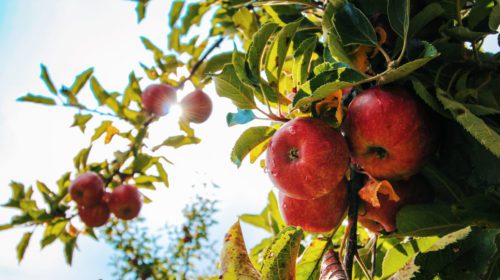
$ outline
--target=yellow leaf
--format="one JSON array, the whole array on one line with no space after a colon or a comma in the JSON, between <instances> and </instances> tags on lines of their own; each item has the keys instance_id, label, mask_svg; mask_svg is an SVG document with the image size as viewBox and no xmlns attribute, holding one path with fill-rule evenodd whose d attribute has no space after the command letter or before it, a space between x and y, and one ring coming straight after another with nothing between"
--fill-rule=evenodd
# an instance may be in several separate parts
<instances>
[{"instance_id":1,"label":"yellow leaf","mask_svg":"<svg viewBox=\"0 0 500 280\"><path fill-rule=\"evenodd\" d=\"M231 227L224 237L224 242L221 257L220 279L231 280L235 279L242 280L258 280L261 278L259 273L252 264L247 252L242 233L239 221L234 224Z\"/></svg>"},{"instance_id":2,"label":"yellow leaf","mask_svg":"<svg viewBox=\"0 0 500 280\"><path fill-rule=\"evenodd\" d=\"M363 188L359 190L358 194L363 201L370 203L373 207L380 208L380 202L378 198L378 193L384 194L388 196L390 201L391 200L396 202L400 199L392 186L389 181L385 180L379 181L373 178L371 178L363 187Z\"/></svg>"},{"instance_id":3,"label":"yellow leaf","mask_svg":"<svg viewBox=\"0 0 500 280\"><path fill-rule=\"evenodd\" d=\"M106 134L104 143L107 144L109 144L110 143L112 139L115 134L119 133L119 130L115 127L111 125L106 129Z\"/></svg>"}]
</instances>

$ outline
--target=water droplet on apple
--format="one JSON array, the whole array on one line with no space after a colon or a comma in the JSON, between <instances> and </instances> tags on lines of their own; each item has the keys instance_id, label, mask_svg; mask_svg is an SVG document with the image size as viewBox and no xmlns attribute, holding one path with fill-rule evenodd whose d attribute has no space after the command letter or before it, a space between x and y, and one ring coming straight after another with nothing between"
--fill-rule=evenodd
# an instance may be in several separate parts
<instances>
[{"instance_id":1,"label":"water droplet on apple","mask_svg":"<svg viewBox=\"0 0 500 280\"><path fill-rule=\"evenodd\" d=\"M289 133L292 135L294 135L296 133L295 128L296 127L290 126L288 129Z\"/></svg>"}]
</instances>

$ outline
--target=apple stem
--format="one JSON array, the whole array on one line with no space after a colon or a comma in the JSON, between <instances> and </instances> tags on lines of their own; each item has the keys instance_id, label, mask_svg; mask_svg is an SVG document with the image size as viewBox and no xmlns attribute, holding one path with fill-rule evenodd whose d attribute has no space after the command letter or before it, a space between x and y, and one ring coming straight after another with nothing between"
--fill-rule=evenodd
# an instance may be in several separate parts
<instances>
[{"instance_id":1,"label":"apple stem","mask_svg":"<svg viewBox=\"0 0 500 280\"><path fill-rule=\"evenodd\" d=\"M358 191L362 187L363 183L363 175L351 169L351 181L347 182L348 192L349 205L348 214L348 223L350 227L348 234L348 238L346 246L346 253L344 257L344 265L347 279L352 279L353 261L357 253L357 220L359 204Z\"/></svg>"}]
</instances>

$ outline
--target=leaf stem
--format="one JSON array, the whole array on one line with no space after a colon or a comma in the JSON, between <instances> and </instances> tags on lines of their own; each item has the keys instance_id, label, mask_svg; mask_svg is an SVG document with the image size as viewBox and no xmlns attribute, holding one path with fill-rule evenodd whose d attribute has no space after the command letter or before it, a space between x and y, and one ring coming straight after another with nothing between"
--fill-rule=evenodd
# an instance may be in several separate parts
<instances>
[{"instance_id":1,"label":"leaf stem","mask_svg":"<svg viewBox=\"0 0 500 280\"><path fill-rule=\"evenodd\" d=\"M368 280L373 280L373 277L371 276L371 272L369 271L364 263L360 257L358 252L356 252L355 255L355 259L361 268L365 276Z\"/></svg>"}]
</instances>

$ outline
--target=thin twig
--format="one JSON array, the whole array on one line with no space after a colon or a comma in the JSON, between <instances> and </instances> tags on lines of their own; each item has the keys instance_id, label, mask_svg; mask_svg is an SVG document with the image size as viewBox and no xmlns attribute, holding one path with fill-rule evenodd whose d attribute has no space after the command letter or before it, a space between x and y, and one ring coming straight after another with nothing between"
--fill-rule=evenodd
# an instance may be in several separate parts
<instances>
[{"instance_id":1,"label":"thin twig","mask_svg":"<svg viewBox=\"0 0 500 280\"><path fill-rule=\"evenodd\" d=\"M371 275L370 270L369 272L366 266L360 257L358 252L356 251L355 255L355 259L361 268L364 274L368 280L373 280L373 277Z\"/></svg>"},{"instance_id":2,"label":"thin twig","mask_svg":"<svg viewBox=\"0 0 500 280\"><path fill-rule=\"evenodd\" d=\"M221 37L210 47L209 48L205 54L197 61L191 70L189 75L185 79L181 81L177 87L178 88L182 88L184 85L186 81L191 80L191 79L198 69L210 54L212 52L223 42L224 38L225 37Z\"/></svg>"},{"instance_id":3,"label":"thin twig","mask_svg":"<svg viewBox=\"0 0 500 280\"><path fill-rule=\"evenodd\" d=\"M119 118L117 115L109 113L98 111L97 109L93 109L85 107L86 106L80 105L78 106L66 103L62 103L60 106L77 109L80 111L83 111L91 113L96 114L103 116L106 116L115 118Z\"/></svg>"},{"instance_id":4,"label":"thin twig","mask_svg":"<svg viewBox=\"0 0 500 280\"><path fill-rule=\"evenodd\" d=\"M357 226L358 206L359 202L358 195L358 191L362 185L362 177L363 175L351 169L351 180L348 184L349 210L348 208L348 223L351 225L346 246L346 254L343 261L345 268L346 275L348 279L352 279L353 262L354 258L357 253Z\"/></svg>"}]
</instances>

